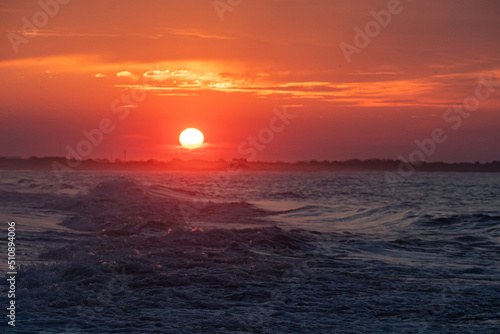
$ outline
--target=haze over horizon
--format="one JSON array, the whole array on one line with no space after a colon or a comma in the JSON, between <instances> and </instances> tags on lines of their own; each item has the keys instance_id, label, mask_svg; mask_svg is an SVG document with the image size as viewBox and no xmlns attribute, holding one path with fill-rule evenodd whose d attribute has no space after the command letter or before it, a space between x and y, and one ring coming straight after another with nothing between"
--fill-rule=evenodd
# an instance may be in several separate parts
<instances>
[{"instance_id":1,"label":"haze over horizon","mask_svg":"<svg viewBox=\"0 0 500 334\"><path fill-rule=\"evenodd\" d=\"M241 158L264 161L339 160L379 158L390 159L408 158L418 149L426 161L467 162L500 160L498 145L500 141L500 45L498 41L500 2L491 0L469 1L392 0L376 1L265 0L243 1L231 6L227 1L133 1L21 0L0 2L0 109L0 156L55 156L66 153L68 148L90 152L81 158L121 158L125 149L129 160L204 159L208 160ZM182 130L192 127L201 129L206 143L199 149L189 150L181 148L178 139ZM91 148L82 146L82 141L91 142Z\"/></svg>"}]
</instances>

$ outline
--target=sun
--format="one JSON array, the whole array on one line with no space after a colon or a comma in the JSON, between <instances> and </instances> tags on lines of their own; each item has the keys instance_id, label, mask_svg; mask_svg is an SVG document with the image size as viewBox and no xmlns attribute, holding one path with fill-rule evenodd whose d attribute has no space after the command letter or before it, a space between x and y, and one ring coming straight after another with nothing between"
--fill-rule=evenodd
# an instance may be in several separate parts
<instances>
[{"instance_id":1,"label":"sun","mask_svg":"<svg viewBox=\"0 0 500 334\"><path fill-rule=\"evenodd\" d=\"M202 132L197 129L193 128L189 128L182 131L182 132L179 137L179 140L181 144L184 148L193 149L200 147L203 143L204 141L204 137L202 133Z\"/></svg>"}]
</instances>

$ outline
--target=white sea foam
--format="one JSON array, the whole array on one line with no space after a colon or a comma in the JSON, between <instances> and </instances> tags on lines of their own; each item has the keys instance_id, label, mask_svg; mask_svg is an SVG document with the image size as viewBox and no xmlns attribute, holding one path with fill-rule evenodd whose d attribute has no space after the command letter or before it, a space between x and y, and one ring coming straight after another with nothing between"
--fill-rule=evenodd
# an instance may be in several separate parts
<instances>
[{"instance_id":1,"label":"white sea foam","mask_svg":"<svg viewBox=\"0 0 500 334\"><path fill-rule=\"evenodd\" d=\"M499 179L497 175L474 175L465 179L458 175L422 174L399 189L386 189L382 176L375 173L315 174L248 173L236 176L214 197L203 190L213 181L208 174L198 173L147 174L73 173L65 185L56 184L49 173L9 172L3 175L0 194L2 219L19 220L18 234L23 264L18 277L18 325L22 333L231 333L242 332L265 333L388 333L495 332L497 328L498 289L500 244ZM447 189L445 197L436 189Z\"/></svg>"}]
</instances>

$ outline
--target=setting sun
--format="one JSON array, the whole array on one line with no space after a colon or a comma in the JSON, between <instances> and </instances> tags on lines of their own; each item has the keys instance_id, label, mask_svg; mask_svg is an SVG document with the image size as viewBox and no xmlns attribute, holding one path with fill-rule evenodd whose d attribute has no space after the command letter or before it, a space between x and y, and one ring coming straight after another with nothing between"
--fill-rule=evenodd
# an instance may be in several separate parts
<instances>
[{"instance_id":1,"label":"setting sun","mask_svg":"<svg viewBox=\"0 0 500 334\"><path fill-rule=\"evenodd\" d=\"M500 40L500 0L343 0L138 0L0 0L0 242L3 254L0 266L8 278L1 281L2 332L39 333L250 333L472 333L500 333L500 265ZM19 240L29 236L29 248Z\"/></svg>"},{"instance_id":2,"label":"setting sun","mask_svg":"<svg viewBox=\"0 0 500 334\"><path fill-rule=\"evenodd\" d=\"M179 137L179 140L181 144L184 148L193 149L200 147L203 143L204 141L204 137L202 133L202 132L197 129L193 128L188 128L181 133Z\"/></svg>"}]
</instances>

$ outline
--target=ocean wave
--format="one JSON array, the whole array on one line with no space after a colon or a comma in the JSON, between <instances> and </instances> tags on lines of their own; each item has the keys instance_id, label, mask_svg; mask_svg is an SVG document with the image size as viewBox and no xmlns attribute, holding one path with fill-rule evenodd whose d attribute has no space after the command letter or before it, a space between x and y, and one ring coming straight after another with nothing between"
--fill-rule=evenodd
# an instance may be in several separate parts
<instances>
[{"instance_id":1,"label":"ocean wave","mask_svg":"<svg viewBox=\"0 0 500 334\"><path fill-rule=\"evenodd\" d=\"M480 229L496 227L500 226L500 216L496 215L490 215L482 213L472 213L470 214L455 214L444 216L439 216L425 215L417 220L414 224L418 225L425 228L452 229Z\"/></svg>"},{"instance_id":2,"label":"ocean wave","mask_svg":"<svg viewBox=\"0 0 500 334\"><path fill-rule=\"evenodd\" d=\"M373 199L379 189L372 182L375 176L365 179L357 174L345 179L335 175L325 196L312 195L323 190L327 174L308 183L312 177L250 174L238 176L217 197L201 191L211 176L130 174L126 177L79 173L70 175L66 184L43 189L54 180L47 175L35 176L26 173L8 180L19 188L8 186L0 189L1 203L12 211L22 211L33 222L39 213L46 214L69 228L18 232L28 246L36 245L37 260L18 269L18 304L19 325L25 333L264 333L416 333L469 332L496 333L498 329L498 246L499 216L494 205L468 207L469 213L454 203L437 206L435 200L402 188L398 196ZM33 193L24 193L30 183L40 185ZM297 222L287 226L274 218ZM5 291L8 282L2 280L0 290ZM5 305L6 297L2 293L0 302ZM22 253L26 258L36 253Z\"/></svg>"}]
</instances>

